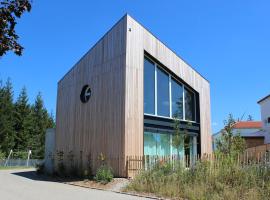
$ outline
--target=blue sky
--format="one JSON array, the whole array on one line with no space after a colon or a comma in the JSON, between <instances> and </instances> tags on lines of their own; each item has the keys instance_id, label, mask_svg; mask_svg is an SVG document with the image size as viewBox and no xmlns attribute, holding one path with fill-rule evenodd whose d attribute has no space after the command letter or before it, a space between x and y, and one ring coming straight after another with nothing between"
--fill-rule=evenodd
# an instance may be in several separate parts
<instances>
[{"instance_id":1,"label":"blue sky","mask_svg":"<svg viewBox=\"0 0 270 200\"><path fill-rule=\"evenodd\" d=\"M211 85L211 97L212 121L213 133L222 127L224 120L230 112L236 117L250 114L256 119L260 120L260 111L256 101L270 93L270 0L253 1L245 0L210 1L206 0L202 1L161 1L157 0L153 1L119 1L66 1L62 0L56 1L49 0L43 1L33 0L33 8L30 14L25 14L18 22L17 31L20 36L20 42L25 48L23 56L19 57L9 53L0 60L0 79L5 80L10 77L13 83L16 97L23 86L27 86L30 102L34 101L36 94L41 91L47 108L55 113L56 107L56 98L57 82L80 58L89 48L93 46L108 29L126 13L128 13L141 23L209 80Z\"/></svg>"}]
</instances>

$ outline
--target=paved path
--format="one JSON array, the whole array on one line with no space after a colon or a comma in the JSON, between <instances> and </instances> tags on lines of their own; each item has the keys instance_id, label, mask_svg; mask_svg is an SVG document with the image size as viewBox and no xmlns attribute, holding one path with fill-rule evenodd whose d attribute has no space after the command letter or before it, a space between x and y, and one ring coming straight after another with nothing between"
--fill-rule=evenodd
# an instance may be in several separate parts
<instances>
[{"instance_id":1,"label":"paved path","mask_svg":"<svg viewBox=\"0 0 270 200\"><path fill-rule=\"evenodd\" d=\"M116 193L107 191L96 190L78 187L60 183L43 180L37 180L40 178L32 171L34 170L0 170L0 199L7 200L87 200L104 200L108 199L111 200L142 200L143 198Z\"/></svg>"}]
</instances>

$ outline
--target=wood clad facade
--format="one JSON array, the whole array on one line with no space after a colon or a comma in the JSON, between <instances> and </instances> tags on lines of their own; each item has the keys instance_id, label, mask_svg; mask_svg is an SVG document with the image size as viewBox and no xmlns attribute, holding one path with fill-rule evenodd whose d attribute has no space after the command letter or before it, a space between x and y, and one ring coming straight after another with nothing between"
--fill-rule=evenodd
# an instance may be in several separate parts
<instances>
[{"instance_id":1,"label":"wood clad facade","mask_svg":"<svg viewBox=\"0 0 270 200\"><path fill-rule=\"evenodd\" d=\"M143 71L144 57L145 51L165 66L185 82L196 91L199 93L200 105L201 153L210 153L212 152L210 102L210 87L209 82L180 58L171 50L131 17L127 15L127 28L128 30L127 35L126 68L126 88L125 95L126 93L125 118L125 153L132 155L142 155L143 153L143 96Z\"/></svg>"},{"instance_id":2,"label":"wood clad facade","mask_svg":"<svg viewBox=\"0 0 270 200\"><path fill-rule=\"evenodd\" d=\"M58 82L58 88L56 126L56 151L64 151L64 159L66 160L71 151L74 155L75 163L83 165L84 168L87 167L89 158L96 159L98 154L102 153L108 157L115 158L112 164L116 174L120 175L124 173L122 167L117 167L124 164L124 160L118 159L124 156L124 125L125 83L125 73L126 29L126 18L122 18L74 67ZM83 86L87 84L90 86L92 92L90 100L86 103L80 102L80 94ZM97 168L96 163L91 163L92 167Z\"/></svg>"},{"instance_id":3,"label":"wood clad facade","mask_svg":"<svg viewBox=\"0 0 270 200\"><path fill-rule=\"evenodd\" d=\"M200 75L142 26L128 15L126 15L70 70L58 83L56 126L56 151L63 151L65 155L63 160L67 160L69 154L73 154L76 165L85 168L89 165L89 157L95 159L101 152L108 158L116 176L127 176L125 156L134 155L143 156L143 134L144 124L143 120L144 116L143 109L143 70L144 56L145 52L151 55L184 81L191 87L199 93L200 105L201 153L212 153L211 145L210 90L209 83ZM91 87L92 94L90 100L86 103L80 102L80 94L83 86L87 84ZM91 163L93 170L96 170L98 163Z\"/></svg>"}]
</instances>

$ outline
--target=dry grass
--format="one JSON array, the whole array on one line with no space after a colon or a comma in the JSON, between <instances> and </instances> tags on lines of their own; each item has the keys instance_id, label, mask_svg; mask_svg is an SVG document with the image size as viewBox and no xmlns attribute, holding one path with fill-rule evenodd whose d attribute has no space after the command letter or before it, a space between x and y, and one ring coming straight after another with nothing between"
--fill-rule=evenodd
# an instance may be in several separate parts
<instances>
[{"instance_id":1,"label":"dry grass","mask_svg":"<svg viewBox=\"0 0 270 200\"><path fill-rule=\"evenodd\" d=\"M178 166L173 166L169 163L158 163L152 170L144 171L137 176L126 189L127 191L131 191L147 193L152 193L158 196L176 199L195 199L193 200L202 199L231 199L229 200L240 199L254 200L263 199L270 199L270 168L269 164L256 164L242 165L235 159L228 157L215 163L207 161L199 161L196 166L190 169L185 169L180 162Z\"/></svg>"}]
</instances>

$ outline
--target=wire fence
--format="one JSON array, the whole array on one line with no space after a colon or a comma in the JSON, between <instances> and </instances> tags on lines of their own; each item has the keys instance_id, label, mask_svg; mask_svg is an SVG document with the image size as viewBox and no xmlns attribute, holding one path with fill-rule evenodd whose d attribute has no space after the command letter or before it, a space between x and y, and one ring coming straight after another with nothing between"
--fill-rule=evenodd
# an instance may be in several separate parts
<instances>
[{"instance_id":1,"label":"wire fence","mask_svg":"<svg viewBox=\"0 0 270 200\"><path fill-rule=\"evenodd\" d=\"M2 159L4 160L0 160L0 166L3 167L36 167L36 165L40 164L44 161L43 160L35 159L28 159L30 160L24 159Z\"/></svg>"}]
</instances>

